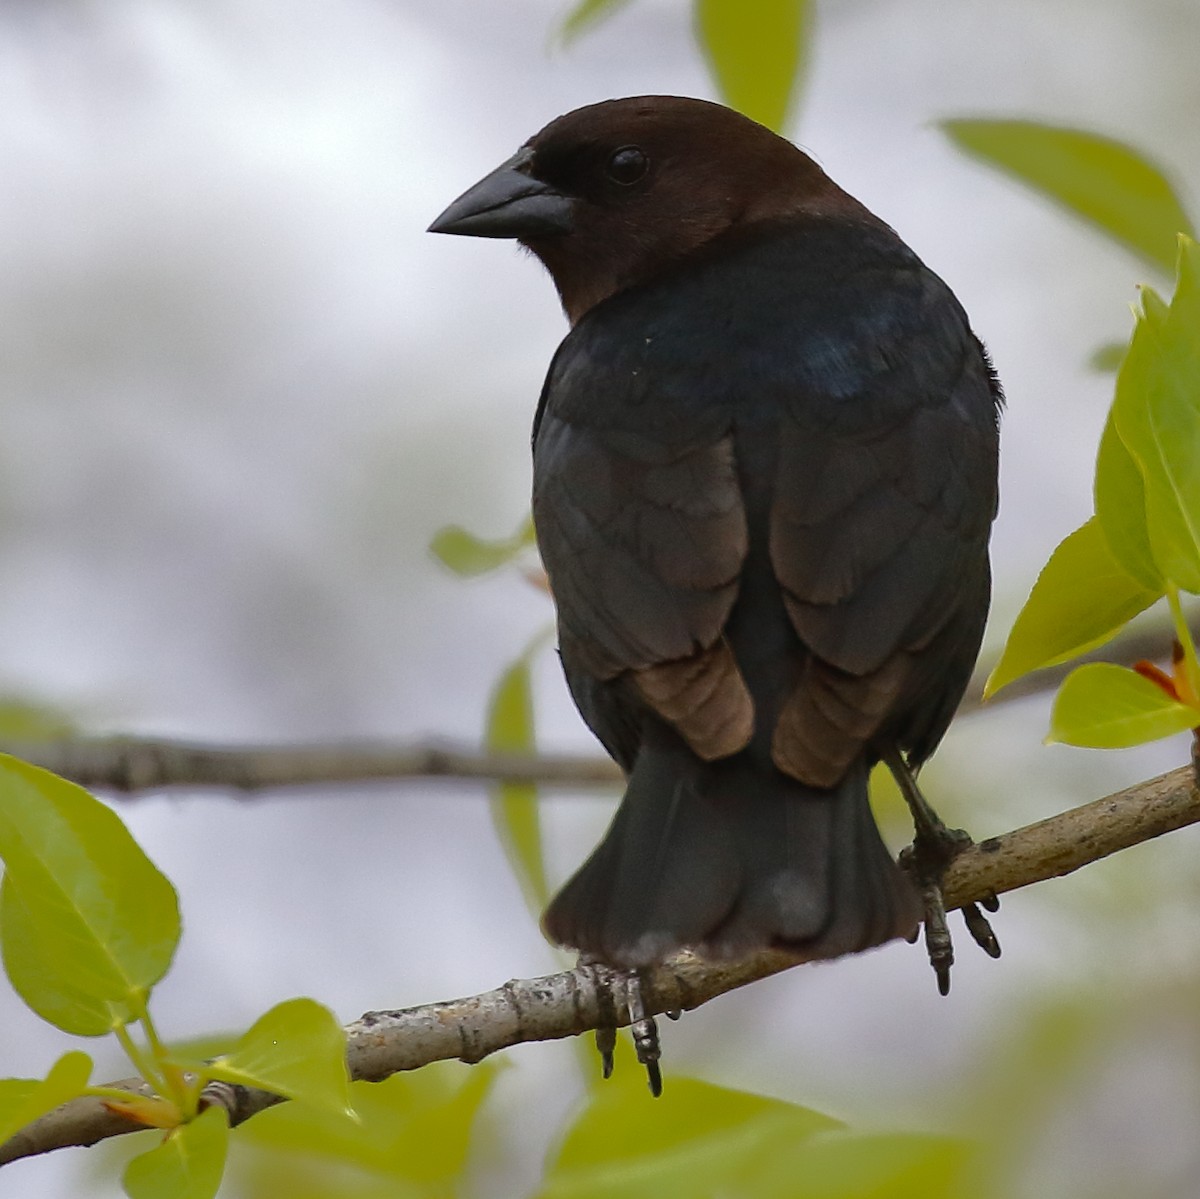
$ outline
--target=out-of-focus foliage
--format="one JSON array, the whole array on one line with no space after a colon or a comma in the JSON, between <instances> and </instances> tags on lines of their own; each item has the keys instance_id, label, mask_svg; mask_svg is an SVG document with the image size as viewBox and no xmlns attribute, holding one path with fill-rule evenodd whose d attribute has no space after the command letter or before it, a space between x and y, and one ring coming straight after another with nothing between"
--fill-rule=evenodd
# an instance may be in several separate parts
<instances>
[{"instance_id":1,"label":"out-of-focus foliage","mask_svg":"<svg viewBox=\"0 0 1200 1199\"><path fill-rule=\"evenodd\" d=\"M970 1156L969 1146L952 1138L897 1134L867 1135L850 1132L840 1122L809 1108L684 1077L670 1078L668 1099L656 1101L648 1094L640 1068L623 1052L614 1079L593 1091L553 1154L538 1199L656 1199L667 1194L712 1199L734 1196L750 1199L909 1199L944 1199L968 1193L960 1188Z\"/></svg>"},{"instance_id":2,"label":"out-of-focus foliage","mask_svg":"<svg viewBox=\"0 0 1200 1199\"><path fill-rule=\"evenodd\" d=\"M564 44L568 44L592 27L629 4L631 0L582 0L569 13L560 25L559 36Z\"/></svg>"},{"instance_id":3,"label":"out-of-focus foliage","mask_svg":"<svg viewBox=\"0 0 1200 1199\"><path fill-rule=\"evenodd\" d=\"M811 15L808 0L696 0L694 10L695 32L722 101L777 132L785 128L797 93L801 88L807 60Z\"/></svg>"},{"instance_id":4,"label":"out-of-focus foliage","mask_svg":"<svg viewBox=\"0 0 1200 1199\"><path fill-rule=\"evenodd\" d=\"M806 72L813 16L811 0L692 0L692 14L695 37L709 69L717 93L725 104L778 132L786 128ZM567 15L560 32L567 43L627 5L628 0L583 0Z\"/></svg>"},{"instance_id":5,"label":"out-of-focus foliage","mask_svg":"<svg viewBox=\"0 0 1200 1199\"><path fill-rule=\"evenodd\" d=\"M442 563L457 574L468 577L491 572L509 564L535 543L532 518L527 518L511 537L497 540L482 539L458 525L447 526L436 533L430 545L431 551Z\"/></svg>"},{"instance_id":6,"label":"out-of-focus foliage","mask_svg":"<svg viewBox=\"0 0 1200 1199\"><path fill-rule=\"evenodd\" d=\"M28 700L12 698L0 701L0 739L12 742L23 742L54 739L68 736L76 731L75 723L64 713L48 705L38 704Z\"/></svg>"},{"instance_id":7,"label":"out-of-focus foliage","mask_svg":"<svg viewBox=\"0 0 1200 1199\"><path fill-rule=\"evenodd\" d=\"M332 1119L317 1109L286 1105L267 1110L245 1126L234 1156L232 1174L242 1195L256 1199L381 1199L439 1199L460 1193L472 1146L477 1143L479 1117L499 1070L494 1062L469 1067L456 1063L436 1063L417 1072L398 1074L380 1083L354 1083L350 1091L359 1122Z\"/></svg>"},{"instance_id":8,"label":"out-of-focus foliage","mask_svg":"<svg viewBox=\"0 0 1200 1199\"><path fill-rule=\"evenodd\" d=\"M545 871L537 788L529 783L505 782L493 787L490 806L493 821L527 902L536 916L548 901L548 887ZM488 749L495 752L535 753L536 745L530 667L531 658L545 641L539 636L528 650L505 671L498 682L489 703L485 742Z\"/></svg>"},{"instance_id":9,"label":"out-of-focus foliage","mask_svg":"<svg viewBox=\"0 0 1200 1199\"><path fill-rule=\"evenodd\" d=\"M1082 130L1058 127L1032 121L954 119L943 122L942 127L963 151L1003 170L1063 206L1073 215L1085 219L1150 264L1168 273L1174 268L1178 233L1192 233L1192 225L1170 182L1159 169L1137 150L1116 140Z\"/></svg>"}]
</instances>

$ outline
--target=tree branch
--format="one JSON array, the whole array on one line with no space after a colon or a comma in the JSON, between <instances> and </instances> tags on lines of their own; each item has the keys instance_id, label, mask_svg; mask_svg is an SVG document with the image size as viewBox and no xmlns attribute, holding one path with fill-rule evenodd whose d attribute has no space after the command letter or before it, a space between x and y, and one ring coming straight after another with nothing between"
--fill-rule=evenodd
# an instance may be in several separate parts
<instances>
[{"instance_id":1,"label":"tree branch","mask_svg":"<svg viewBox=\"0 0 1200 1199\"><path fill-rule=\"evenodd\" d=\"M619 786L623 776L614 762L596 755L492 753L440 744L410 746L364 741L306 745L288 744L230 747L176 740L124 737L71 737L47 741L0 742L0 751L38 765L88 788L115 792L131 797L176 788L229 790L248 796L267 790L380 782L441 780L532 783L537 785L579 788Z\"/></svg>"},{"instance_id":2,"label":"tree branch","mask_svg":"<svg viewBox=\"0 0 1200 1199\"><path fill-rule=\"evenodd\" d=\"M532 980L514 980L481 995L406 1009L368 1013L348 1027L348 1065L353 1078L374 1081L439 1060L456 1059L474 1063L495 1052L520 1043L564 1038L600 1027L629 1023L622 994L607 971L584 967ZM980 842L953 861L943 884L948 909L1066 874L1113 853L1200 820L1200 795L1192 768L1186 767L1012 832ZM798 964L795 957L781 952L767 952L739 962L709 963L685 953L646 973L642 992L649 1012L693 1009L717 996ZM107 1110L99 1099L85 1098L67 1103L0 1145L0 1164L68 1146L83 1146L141 1128ZM205 1092L208 1100L225 1108L233 1125L280 1101L276 1094L216 1083ZM138 1079L108 1085L148 1093Z\"/></svg>"},{"instance_id":3,"label":"tree branch","mask_svg":"<svg viewBox=\"0 0 1200 1199\"><path fill-rule=\"evenodd\" d=\"M169 739L81 736L17 742L0 740L0 750L45 768L86 787L132 796L175 788L227 790L247 796L267 790L391 781L451 780L534 784L549 788L613 788L623 779L615 764L597 755L492 754L469 747L362 742L303 745L220 746ZM1106 660L1127 663L1168 655L1173 636L1171 625L1160 622L1129 630L1103 650L1021 678L987 702L986 710L1054 688L1081 661ZM958 710L959 718L981 710L984 683L996 661L981 662Z\"/></svg>"}]
</instances>

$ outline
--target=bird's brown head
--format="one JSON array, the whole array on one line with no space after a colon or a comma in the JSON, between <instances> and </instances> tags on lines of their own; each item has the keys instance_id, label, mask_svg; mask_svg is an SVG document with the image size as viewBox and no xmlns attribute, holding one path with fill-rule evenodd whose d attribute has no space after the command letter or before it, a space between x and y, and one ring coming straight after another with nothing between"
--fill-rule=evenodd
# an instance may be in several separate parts
<instances>
[{"instance_id":1,"label":"bird's brown head","mask_svg":"<svg viewBox=\"0 0 1200 1199\"><path fill-rule=\"evenodd\" d=\"M680 97L650 96L613 100L581 108L555 119L507 161L452 203L429 228L435 232L518 239L540 258L551 273L572 323L609 295L652 278L732 229L759 221L824 215L873 220L863 207L835 185L808 156L764 127L721 105Z\"/></svg>"}]
</instances>

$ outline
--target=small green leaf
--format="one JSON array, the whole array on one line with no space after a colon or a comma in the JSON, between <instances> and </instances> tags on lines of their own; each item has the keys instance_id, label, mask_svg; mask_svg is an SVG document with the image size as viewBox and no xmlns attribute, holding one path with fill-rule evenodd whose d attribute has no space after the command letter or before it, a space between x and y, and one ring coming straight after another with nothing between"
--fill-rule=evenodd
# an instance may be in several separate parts
<instances>
[{"instance_id":1,"label":"small green leaf","mask_svg":"<svg viewBox=\"0 0 1200 1199\"><path fill-rule=\"evenodd\" d=\"M490 808L493 821L506 854L527 901L536 914L545 906L548 896L542 842L537 788L530 784L507 782L493 788ZM490 701L487 718L486 745L490 751L533 753L536 747L530 673L530 655L543 640L539 637L529 649L501 675Z\"/></svg>"},{"instance_id":2,"label":"small green leaf","mask_svg":"<svg viewBox=\"0 0 1200 1199\"><path fill-rule=\"evenodd\" d=\"M1094 517L1060 543L1039 576L1010 633L1000 659L985 685L985 698L1030 671L1061 663L1099 646L1111 638L1129 620L1161 597L1162 592L1143 587L1116 562L1098 520Z\"/></svg>"},{"instance_id":3,"label":"small green leaf","mask_svg":"<svg viewBox=\"0 0 1200 1199\"><path fill-rule=\"evenodd\" d=\"M1200 711L1171 698L1156 684L1127 668L1107 663L1094 663L1078 667L1063 683L1055 699L1047 741L1096 748L1124 748L1156 740L1200 725Z\"/></svg>"},{"instance_id":4,"label":"small green leaf","mask_svg":"<svg viewBox=\"0 0 1200 1199\"><path fill-rule=\"evenodd\" d=\"M80 788L48 772L0 754L0 856L5 864L4 894L0 897L0 945L11 981L31 1009L66 1031L91 1036L136 1018L150 989L168 969L181 931L175 888L152 864L112 810ZM104 1028L97 1027L97 1012L109 1012Z\"/></svg>"},{"instance_id":5,"label":"small green leaf","mask_svg":"<svg viewBox=\"0 0 1200 1199\"><path fill-rule=\"evenodd\" d=\"M209 1078L265 1089L334 1114L354 1116L349 1099L345 1033L330 1010L312 999L298 998L277 1004L254 1023L229 1053L204 1068Z\"/></svg>"},{"instance_id":6,"label":"small green leaf","mask_svg":"<svg viewBox=\"0 0 1200 1199\"><path fill-rule=\"evenodd\" d=\"M1098 450L1094 486L1095 519L1101 528L1109 551L1116 562L1145 588L1162 593L1165 589L1165 581L1154 557L1146 521L1145 490L1141 472L1117 431L1114 412L1110 409Z\"/></svg>"},{"instance_id":7,"label":"small green leaf","mask_svg":"<svg viewBox=\"0 0 1200 1199\"><path fill-rule=\"evenodd\" d=\"M1177 233L1191 231L1192 225L1173 189L1161 171L1133 148L1113 139L1075 129L1055 127L1031 121L954 119L941 122L941 127L961 149L1011 175L1103 230L1111 237L1158 268L1168 272L1174 268Z\"/></svg>"},{"instance_id":8,"label":"small green leaf","mask_svg":"<svg viewBox=\"0 0 1200 1199\"><path fill-rule=\"evenodd\" d=\"M621 9L628 5L629 0L580 0L572 9L563 20L558 31L559 41L565 46L605 21Z\"/></svg>"},{"instance_id":9,"label":"small green leaf","mask_svg":"<svg viewBox=\"0 0 1200 1199\"><path fill-rule=\"evenodd\" d=\"M224 1111L216 1106L202 1112L195 1120L171 1130L157 1147L128 1162L123 1178L123 1186L130 1199L213 1199L221 1185L228 1149L228 1124Z\"/></svg>"},{"instance_id":10,"label":"small green leaf","mask_svg":"<svg viewBox=\"0 0 1200 1199\"><path fill-rule=\"evenodd\" d=\"M740 1186L762 1160L783 1149L839 1127L838 1122L811 1109L674 1075L668 1082L669 1098L653 1101L632 1062L601 1087L596 1089L553 1159L537 1199L658 1199L662 1196L758 1194Z\"/></svg>"},{"instance_id":11,"label":"small green leaf","mask_svg":"<svg viewBox=\"0 0 1200 1199\"><path fill-rule=\"evenodd\" d=\"M470 577L490 572L508 564L535 542L532 518L528 518L511 538L490 541L479 538L459 526L447 526L437 532L430 544L430 549L439 560L450 569L461 576Z\"/></svg>"},{"instance_id":12,"label":"small green leaf","mask_svg":"<svg viewBox=\"0 0 1200 1199\"><path fill-rule=\"evenodd\" d=\"M812 18L809 0L694 0L694 24L697 37L723 102L777 132L785 128L791 106L804 73Z\"/></svg>"},{"instance_id":13,"label":"small green leaf","mask_svg":"<svg viewBox=\"0 0 1200 1199\"><path fill-rule=\"evenodd\" d=\"M0 1081L0 1144L8 1140L12 1135L62 1104L82 1094L88 1083L93 1064L88 1055L77 1049L62 1055L43 1080L5 1079Z\"/></svg>"},{"instance_id":14,"label":"small green leaf","mask_svg":"<svg viewBox=\"0 0 1200 1199\"><path fill-rule=\"evenodd\" d=\"M1140 470L1145 491L1146 524L1153 557L1164 579L1191 593L1200 593L1200 247L1189 238L1182 238L1177 289L1166 314L1158 297L1147 288L1131 346L1118 377L1112 415L1118 435Z\"/></svg>"}]
</instances>

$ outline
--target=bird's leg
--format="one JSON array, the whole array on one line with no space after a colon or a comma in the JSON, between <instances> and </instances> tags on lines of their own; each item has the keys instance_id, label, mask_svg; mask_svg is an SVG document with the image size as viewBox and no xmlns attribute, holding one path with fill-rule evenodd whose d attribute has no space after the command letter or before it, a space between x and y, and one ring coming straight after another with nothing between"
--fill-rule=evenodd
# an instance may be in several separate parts
<instances>
[{"instance_id":1,"label":"bird's leg","mask_svg":"<svg viewBox=\"0 0 1200 1199\"><path fill-rule=\"evenodd\" d=\"M965 830L949 828L932 808L918 786L915 773L898 749L893 747L884 757L911 812L915 828L913 845L901 853L901 865L910 872L919 890L925 913L924 926L926 947L941 995L949 994L950 970L954 960L952 941L946 919L942 882L946 869L957 856L974 843ZM977 944L992 958L1000 957L1000 944L978 903L963 904L962 910L967 929ZM997 897L989 896L981 905L989 911L995 912L1000 904Z\"/></svg>"},{"instance_id":2,"label":"bird's leg","mask_svg":"<svg viewBox=\"0 0 1200 1199\"><path fill-rule=\"evenodd\" d=\"M597 993L611 1010L613 1023L600 1026L595 1031L596 1046L601 1058L603 1078L608 1079L613 1071L617 1028L616 1013L623 1004L628 1012L630 1028L638 1061L646 1069L650 1091L655 1098L662 1094L662 1079L660 1065L661 1047L655 1018L646 1014L640 973L635 970L618 970L586 955L580 955L579 968L587 970L593 978ZM675 1020L680 1013L670 1012L669 1016Z\"/></svg>"}]
</instances>

